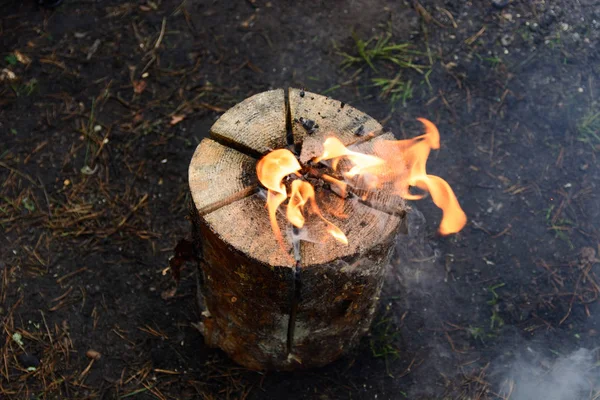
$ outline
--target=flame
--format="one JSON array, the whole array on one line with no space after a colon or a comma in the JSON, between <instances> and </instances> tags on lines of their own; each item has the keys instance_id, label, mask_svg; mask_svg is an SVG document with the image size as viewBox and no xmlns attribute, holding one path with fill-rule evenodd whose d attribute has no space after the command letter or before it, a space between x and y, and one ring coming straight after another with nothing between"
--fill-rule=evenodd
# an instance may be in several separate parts
<instances>
[{"instance_id":1,"label":"flame","mask_svg":"<svg viewBox=\"0 0 600 400\"><path fill-rule=\"evenodd\" d=\"M385 164L384 160L378 157L357 152L352 151L345 147L341 141L334 137L328 137L323 144L324 150L323 155L314 159L314 162L318 162L333 159L332 168L336 171L340 157L345 157L355 165L348 171L344 173L344 176L351 178L358 175L379 170Z\"/></svg>"},{"instance_id":2,"label":"flame","mask_svg":"<svg viewBox=\"0 0 600 400\"><path fill-rule=\"evenodd\" d=\"M293 153L285 149L279 149L271 152L257 163L257 174L260 181L268 190L267 199L267 206L271 225L277 239L284 249L283 240L276 216L278 208L288 197L287 189L282 181L289 175L298 173L302 168ZM323 216L316 202L314 189L310 183L297 179L292 182L286 214L287 219L298 228L302 228L305 222L304 207L309 201L311 212L319 216L327 225L327 230L335 239L344 244L348 243L346 236L340 229Z\"/></svg>"},{"instance_id":3,"label":"flame","mask_svg":"<svg viewBox=\"0 0 600 400\"><path fill-rule=\"evenodd\" d=\"M283 239L277 222L276 215L277 210L287 197L286 187L282 182L285 177L300 170L301 166L295 156L289 150L283 149L278 149L271 152L257 163L257 174L261 183L268 189L267 200L267 207L272 228L279 243L283 246Z\"/></svg>"},{"instance_id":4,"label":"flame","mask_svg":"<svg viewBox=\"0 0 600 400\"><path fill-rule=\"evenodd\" d=\"M313 186L308 182L300 180L296 180L292 182L291 189L291 194L287 209L287 218L295 227L302 228L304 225L305 221L303 213L303 208L306 203L310 201L310 210L325 222L327 226L327 230L335 239L347 246L348 242L346 235L339 228L324 217L316 203L315 192Z\"/></svg>"},{"instance_id":5,"label":"flame","mask_svg":"<svg viewBox=\"0 0 600 400\"><path fill-rule=\"evenodd\" d=\"M374 156L355 152L348 149L336 138L328 138L324 143L324 153L314 161L331 160L334 171L338 169L340 157L346 157L353 165L351 169L342 175L349 178L360 176L363 188L370 190L381 187L384 183L391 183L394 188L394 193L408 200L415 200L422 199L424 195L410 194L410 186L429 192L435 205L443 211L443 215L439 230L439 234L446 235L459 232L466 223L466 216L449 184L441 178L426 173L426 163L431 149L440 149L440 136L437 127L431 122L423 118L417 118L425 126L425 134L406 140L383 140L374 142Z\"/></svg>"},{"instance_id":6,"label":"flame","mask_svg":"<svg viewBox=\"0 0 600 400\"><path fill-rule=\"evenodd\" d=\"M410 187L416 187L430 194L435 205L442 210L443 216L439 228L439 233L445 235L459 232L466 223L466 216L449 184L440 177L426 174L426 163L431 150L440 148L440 140L439 131L433 123L423 118L417 118L425 127L425 134L406 140L381 140L373 142L373 156L348 149L338 138L328 137L323 144L323 155L312 160L315 163L327 161L336 177L326 174L316 174L330 185L331 189L343 199L353 190L361 190L363 200L368 198L367 193L383 188L387 190L391 188L394 194L409 200L420 200L424 195L410 193ZM348 239L342 230L324 217L316 202L315 190L311 184L302 177L301 171L307 174L315 174L316 169L307 166L304 170L292 152L285 149L271 151L257 163L257 174L260 182L268 189L267 206L272 227L276 237L284 249L283 240L276 216L278 208L287 200L286 216L289 222L298 229L305 226L307 212L315 214L325 222L327 232L334 238L344 244L348 244ZM295 179L291 182L289 195L284 180L291 175Z\"/></svg>"}]
</instances>

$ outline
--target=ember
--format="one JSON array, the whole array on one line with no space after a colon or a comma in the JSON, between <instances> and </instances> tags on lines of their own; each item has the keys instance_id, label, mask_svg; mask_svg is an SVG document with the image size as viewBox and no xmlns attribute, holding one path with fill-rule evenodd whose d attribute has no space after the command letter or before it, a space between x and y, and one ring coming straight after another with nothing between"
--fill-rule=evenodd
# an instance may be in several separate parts
<instances>
[{"instance_id":1,"label":"ember","mask_svg":"<svg viewBox=\"0 0 600 400\"><path fill-rule=\"evenodd\" d=\"M384 140L374 141L373 154L367 154L351 150L335 137L328 137L323 144L324 151L321 155L312 159L309 164L329 167L330 174L322 173L319 177L332 186L332 190L341 197L346 197L348 192L358 195L364 200L377 191L384 190L408 200L416 200L424 198L426 194L414 194L410 192L411 186L429 193L435 205L444 212L439 228L439 234L446 235L458 232L466 225L466 216L449 184L441 178L426 173L426 162L431 149L440 149L440 139L438 130L433 123L423 118L418 119L425 127L425 134L406 140ZM283 240L276 216L278 208L289 198L286 214L288 221L295 227L300 229L304 226L306 213L313 213L327 223L327 232L342 244L348 244L345 234L336 226L323 216L317 204L313 185L307 181L307 177L314 173L314 169L307 166L302 166L291 151L284 149L279 149L271 152L261 159L257 165L257 174L260 182L268 189L267 206L273 231L278 241L283 247ZM288 176L291 180L291 190L289 194L284 182ZM306 209L305 204L311 205Z\"/></svg>"}]
</instances>

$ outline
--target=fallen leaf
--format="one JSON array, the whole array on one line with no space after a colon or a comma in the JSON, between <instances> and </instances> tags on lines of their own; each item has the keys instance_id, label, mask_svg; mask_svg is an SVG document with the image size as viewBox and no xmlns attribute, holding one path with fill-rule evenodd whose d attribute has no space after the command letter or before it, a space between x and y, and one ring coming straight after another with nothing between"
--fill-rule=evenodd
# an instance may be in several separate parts
<instances>
[{"instance_id":1,"label":"fallen leaf","mask_svg":"<svg viewBox=\"0 0 600 400\"><path fill-rule=\"evenodd\" d=\"M27 65L31 63L31 59L27 56L15 49L14 54L16 58L20 63L25 64Z\"/></svg>"},{"instance_id":2,"label":"fallen leaf","mask_svg":"<svg viewBox=\"0 0 600 400\"><path fill-rule=\"evenodd\" d=\"M146 81L145 80L142 80L138 81L134 81L133 85L134 93L137 94L141 94L145 89L147 85Z\"/></svg>"},{"instance_id":3,"label":"fallen leaf","mask_svg":"<svg viewBox=\"0 0 600 400\"><path fill-rule=\"evenodd\" d=\"M174 297L177 291L177 286L165 290L161 293L161 297L163 300L167 300L170 299Z\"/></svg>"},{"instance_id":4,"label":"fallen leaf","mask_svg":"<svg viewBox=\"0 0 600 400\"><path fill-rule=\"evenodd\" d=\"M16 74L7 68L5 68L0 71L0 82L4 81L5 80L16 80L17 78Z\"/></svg>"},{"instance_id":5,"label":"fallen leaf","mask_svg":"<svg viewBox=\"0 0 600 400\"><path fill-rule=\"evenodd\" d=\"M139 122L143 121L144 118L142 113L141 112L137 112L134 116L133 118L133 122L135 123L139 123Z\"/></svg>"},{"instance_id":6,"label":"fallen leaf","mask_svg":"<svg viewBox=\"0 0 600 400\"><path fill-rule=\"evenodd\" d=\"M86 175L93 175L98 169L98 165L95 166L94 169L90 168L89 166L85 165L85 166L81 168L80 172Z\"/></svg>"},{"instance_id":7,"label":"fallen leaf","mask_svg":"<svg viewBox=\"0 0 600 400\"><path fill-rule=\"evenodd\" d=\"M185 117L185 115L173 115L171 118L170 124L173 125L175 125L182 121Z\"/></svg>"}]
</instances>

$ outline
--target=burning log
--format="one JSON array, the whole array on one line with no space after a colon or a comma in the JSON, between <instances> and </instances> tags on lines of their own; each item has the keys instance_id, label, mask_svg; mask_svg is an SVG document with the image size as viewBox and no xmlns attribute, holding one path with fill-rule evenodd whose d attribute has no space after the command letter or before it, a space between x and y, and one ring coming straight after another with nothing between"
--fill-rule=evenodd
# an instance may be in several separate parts
<instances>
[{"instance_id":1,"label":"burning log","mask_svg":"<svg viewBox=\"0 0 600 400\"><path fill-rule=\"evenodd\" d=\"M369 329L383 282L384 272L392 254L394 239L404 226L405 207L402 190L410 184L430 191L437 206L459 207L449 186L436 193L428 182L435 178L425 174L425 160L398 169L397 154L389 154L390 149L399 148L411 163L413 150L437 135L427 124L427 134L412 141L395 141L392 147L393 135L384 133L379 123L367 115L341 102L315 94L294 89L285 92L280 89L258 94L243 101L225 113L211 128L210 137L199 144L189 167L194 245L200 257L200 291L204 312L199 327L208 345L221 348L235 361L249 368L291 370L325 365L350 350ZM450 226L455 232L462 221L459 215L458 223ZM405 170L411 173L398 180Z\"/></svg>"}]
</instances>

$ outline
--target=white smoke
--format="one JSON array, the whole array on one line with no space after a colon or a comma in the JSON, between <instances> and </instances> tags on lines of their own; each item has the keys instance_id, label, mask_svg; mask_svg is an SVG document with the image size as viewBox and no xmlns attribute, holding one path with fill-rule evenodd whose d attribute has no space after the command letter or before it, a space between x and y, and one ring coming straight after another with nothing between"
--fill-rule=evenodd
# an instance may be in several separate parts
<instances>
[{"instance_id":1,"label":"white smoke","mask_svg":"<svg viewBox=\"0 0 600 400\"><path fill-rule=\"evenodd\" d=\"M440 398L461 399L469 397L442 396L445 388L435 387L440 374L448 380L461 381L461 372L455 368L460 361L442 336L434 334L449 316L460 313L461 294L452 290L444 263L435 241L427 237L425 218L415 207L408 214L409 234L399 237L396 247L396 256L391 265L386 284L389 297L398 296L402 298L400 310L411 310L411 314L424 328L422 334L429 335L418 345L429 348L422 364L411 373L412 380L419 383L402 389L411 398L436 399ZM491 361L489 373L480 383L487 386L485 399L524 400L600 400L600 349L582 349L560 355L552 355L547 348L538 347L542 343L528 344L519 331L504 329L504 339L497 342L505 355ZM420 348L413 347L414 338L406 342L406 351L418 353ZM561 343L561 339L554 336L543 343ZM408 336L414 334L414 327L410 326L402 332ZM473 349L473 356L485 357L484 353L478 353L478 349ZM403 311L396 316L399 327Z\"/></svg>"},{"instance_id":2,"label":"white smoke","mask_svg":"<svg viewBox=\"0 0 600 400\"><path fill-rule=\"evenodd\" d=\"M500 397L512 400L563 400L600 399L600 365L597 358L597 351L582 348L568 355L552 359L543 357L529 347L509 366L509 370L500 386Z\"/></svg>"}]
</instances>

